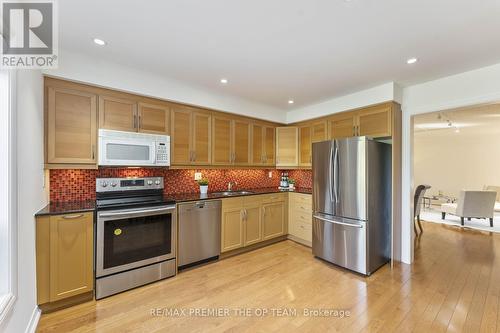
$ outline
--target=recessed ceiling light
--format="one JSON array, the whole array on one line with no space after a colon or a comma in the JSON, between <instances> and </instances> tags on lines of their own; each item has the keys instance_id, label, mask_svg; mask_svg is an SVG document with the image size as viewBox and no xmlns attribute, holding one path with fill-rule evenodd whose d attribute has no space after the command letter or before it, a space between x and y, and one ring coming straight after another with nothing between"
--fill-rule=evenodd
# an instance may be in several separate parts
<instances>
[{"instance_id":1,"label":"recessed ceiling light","mask_svg":"<svg viewBox=\"0 0 500 333\"><path fill-rule=\"evenodd\" d=\"M225 84L229 83L228 82L228 80L224 78L222 78L221 80L220 78L220 83Z\"/></svg>"},{"instance_id":2,"label":"recessed ceiling light","mask_svg":"<svg viewBox=\"0 0 500 333\"><path fill-rule=\"evenodd\" d=\"M410 58L407 60L407 64L413 64L417 62L419 60L416 58Z\"/></svg>"},{"instance_id":3,"label":"recessed ceiling light","mask_svg":"<svg viewBox=\"0 0 500 333\"><path fill-rule=\"evenodd\" d=\"M96 38L94 38L94 43L98 45L102 46L106 45L106 42L100 39Z\"/></svg>"},{"instance_id":4,"label":"recessed ceiling light","mask_svg":"<svg viewBox=\"0 0 500 333\"><path fill-rule=\"evenodd\" d=\"M288 100L288 104L294 104L294 100Z\"/></svg>"}]
</instances>

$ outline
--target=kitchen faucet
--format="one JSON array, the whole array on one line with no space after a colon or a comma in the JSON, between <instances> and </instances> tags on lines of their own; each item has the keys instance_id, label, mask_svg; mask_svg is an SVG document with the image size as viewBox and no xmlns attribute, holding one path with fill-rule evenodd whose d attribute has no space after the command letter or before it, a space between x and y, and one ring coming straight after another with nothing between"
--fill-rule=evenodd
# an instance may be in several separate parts
<instances>
[{"instance_id":1,"label":"kitchen faucet","mask_svg":"<svg viewBox=\"0 0 500 333\"><path fill-rule=\"evenodd\" d=\"M234 182L230 181L229 183L228 181L227 190L228 191L232 191L234 186L238 185L237 184L237 182Z\"/></svg>"}]
</instances>

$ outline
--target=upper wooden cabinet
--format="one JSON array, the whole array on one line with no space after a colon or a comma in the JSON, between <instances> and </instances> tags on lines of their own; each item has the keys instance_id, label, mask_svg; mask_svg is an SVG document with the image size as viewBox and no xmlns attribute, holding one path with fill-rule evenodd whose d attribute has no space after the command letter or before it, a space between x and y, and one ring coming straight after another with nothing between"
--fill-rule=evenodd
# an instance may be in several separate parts
<instances>
[{"instance_id":1,"label":"upper wooden cabinet","mask_svg":"<svg viewBox=\"0 0 500 333\"><path fill-rule=\"evenodd\" d=\"M252 150L251 159L251 164L257 166L270 166L274 165L275 161L275 128L255 123L252 126L252 133L251 152Z\"/></svg>"},{"instance_id":2,"label":"upper wooden cabinet","mask_svg":"<svg viewBox=\"0 0 500 333\"><path fill-rule=\"evenodd\" d=\"M212 121L213 125L212 130L214 134L213 137L212 151L213 157L213 164L218 165L239 165L243 166L250 165L251 155L251 125L250 121L243 118L236 118L220 115L214 115Z\"/></svg>"},{"instance_id":3,"label":"upper wooden cabinet","mask_svg":"<svg viewBox=\"0 0 500 333\"><path fill-rule=\"evenodd\" d=\"M237 119L239 118L233 120L233 131L232 135L233 147L233 164L237 165L241 165L245 166L250 164L250 150L251 144L250 140L251 134L251 124L249 120L243 119Z\"/></svg>"},{"instance_id":4,"label":"upper wooden cabinet","mask_svg":"<svg viewBox=\"0 0 500 333\"><path fill-rule=\"evenodd\" d=\"M228 165L233 163L232 136L233 138L233 123L231 118L217 115L213 115L212 122L213 126L212 128L213 134L212 149L213 161L212 159L213 164L218 165Z\"/></svg>"},{"instance_id":5,"label":"upper wooden cabinet","mask_svg":"<svg viewBox=\"0 0 500 333\"><path fill-rule=\"evenodd\" d=\"M299 152L299 166L304 167L310 167L312 163L312 143L323 141L327 139L327 125L326 121L317 121L299 127L298 131L299 135L299 143L300 147Z\"/></svg>"},{"instance_id":6,"label":"upper wooden cabinet","mask_svg":"<svg viewBox=\"0 0 500 333\"><path fill-rule=\"evenodd\" d=\"M170 132L170 111L168 107L164 106L142 103L138 103L138 128L139 132L155 134L168 135Z\"/></svg>"},{"instance_id":7,"label":"upper wooden cabinet","mask_svg":"<svg viewBox=\"0 0 500 333\"><path fill-rule=\"evenodd\" d=\"M332 116L328 121L328 138L333 139L343 138L355 136L356 115L352 112L344 112L346 113L341 113L337 115Z\"/></svg>"},{"instance_id":8,"label":"upper wooden cabinet","mask_svg":"<svg viewBox=\"0 0 500 333\"><path fill-rule=\"evenodd\" d=\"M211 162L211 135L212 131L211 124L211 116L210 112L190 107L182 107L173 107L171 111L171 153L172 165L209 165Z\"/></svg>"},{"instance_id":9,"label":"upper wooden cabinet","mask_svg":"<svg viewBox=\"0 0 500 333\"><path fill-rule=\"evenodd\" d=\"M136 100L106 96L99 96L99 128L122 131L135 132L140 132L153 134L168 135L170 131L170 111L167 105L137 102Z\"/></svg>"},{"instance_id":10,"label":"upper wooden cabinet","mask_svg":"<svg viewBox=\"0 0 500 333\"><path fill-rule=\"evenodd\" d=\"M93 94L74 90L49 86L46 90L47 105L46 120L47 127L46 142L46 162L50 164L91 164L95 165L97 161L97 96Z\"/></svg>"},{"instance_id":11,"label":"upper wooden cabinet","mask_svg":"<svg viewBox=\"0 0 500 333\"><path fill-rule=\"evenodd\" d=\"M276 127L276 167L292 167L298 165L298 127Z\"/></svg>"},{"instance_id":12,"label":"upper wooden cabinet","mask_svg":"<svg viewBox=\"0 0 500 333\"><path fill-rule=\"evenodd\" d=\"M392 135L392 103L388 104L384 104L367 108L362 110L357 113L357 135L361 136L382 137L388 137Z\"/></svg>"},{"instance_id":13,"label":"upper wooden cabinet","mask_svg":"<svg viewBox=\"0 0 500 333\"><path fill-rule=\"evenodd\" d=\"M137 102L125 99L107 96L99 96L99 128L113 130L134 132L138 130Z\"/></svg>"},{"instance_id":14,"label":"upper wooden cabinet","mask_svg":"<svg viewBox=\"0 0 500 333\"><path fill-rule=\"evenodd\" d=\"M393 103L386 103L370 107L348 112L339 113L330 117L328 121L328 137L331 139L342 138L356 136L368 136L376 138L383 137L388 137L392 136L392 113Z\"/></svg>"}]
</instances>

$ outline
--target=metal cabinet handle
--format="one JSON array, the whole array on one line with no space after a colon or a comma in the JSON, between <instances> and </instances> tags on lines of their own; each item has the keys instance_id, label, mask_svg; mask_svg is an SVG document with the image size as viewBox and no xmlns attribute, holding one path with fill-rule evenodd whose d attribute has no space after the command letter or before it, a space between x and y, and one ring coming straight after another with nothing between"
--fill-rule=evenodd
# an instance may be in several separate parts
<instances>
[{"instance_id":1,"label":"metal cabinet handle","mask_svg":"<svg viewBox=\"0 0 500 333\"><path fill-rule=\"evenodd\" d=\"M197 161L196 160L196 151L194 151L192 152L193 156L193 162Z\"/></svg>"},{"instance_id":2,"label":"metal cabinet handle","mask_svg":"<svg viewBox=\"0 0 500 333\"><path fill-rule=\"evenodd\" d=\"M133 125L134 129L137 129L137 115L134 114Z\"/></svg>"},{"instance_id":3,"label":"metal cabinet handle","mask_svg":"<svg viewBox=\"0 0 500 333\"><path fill-rule=\"evenodd\" d=\"M75 219L80 218L84 216L84 214L79 214L75 215L65 215L61 217L64 219Z\"/></svg>"},{"instance_id":4,"label":"metal cabinet handle","mask_svg":"<svg viewBox=\"0 0 500 333\"><path fill-rule=\"evenodd\" d=\"M91 150L92 156L92 160L95 160L95 145L92 145L92 152Z\"/></svg>"}]
</instances>

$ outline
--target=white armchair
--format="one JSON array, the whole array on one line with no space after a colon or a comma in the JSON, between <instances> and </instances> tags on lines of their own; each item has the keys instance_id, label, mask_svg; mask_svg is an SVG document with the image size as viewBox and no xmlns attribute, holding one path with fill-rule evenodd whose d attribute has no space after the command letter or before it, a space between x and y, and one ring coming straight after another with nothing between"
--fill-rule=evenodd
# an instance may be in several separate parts
<instances>
[{"instance_id":1,"label":"white armchair","mask_svg":"<svg viewBox=\"0 0 500 333\"><path fill-rule=\"evenodd\" d=\"M500 186L485 185L483 189L487 191L494 191L497 193L496 198L495 208L495 212L500 212Z\"/></svg>"},{"instance_id":2,"label":"white armchair","mask_svg":"<svg viewBox=\"0 0 500 333\"><path fill-rule=\"evenodd\" d=\"M471 218L488 218L490 222L490 226L493 227L493 219L495 206L495 202L497 194L495 191L471 191L461 190L457 203L446 203L441 205L442 217L443 221L445 218L447 213L457 216L461 218L461 225L464 225L464 218L467 218L470 222Z\"/></svg>"}]
</instances>

